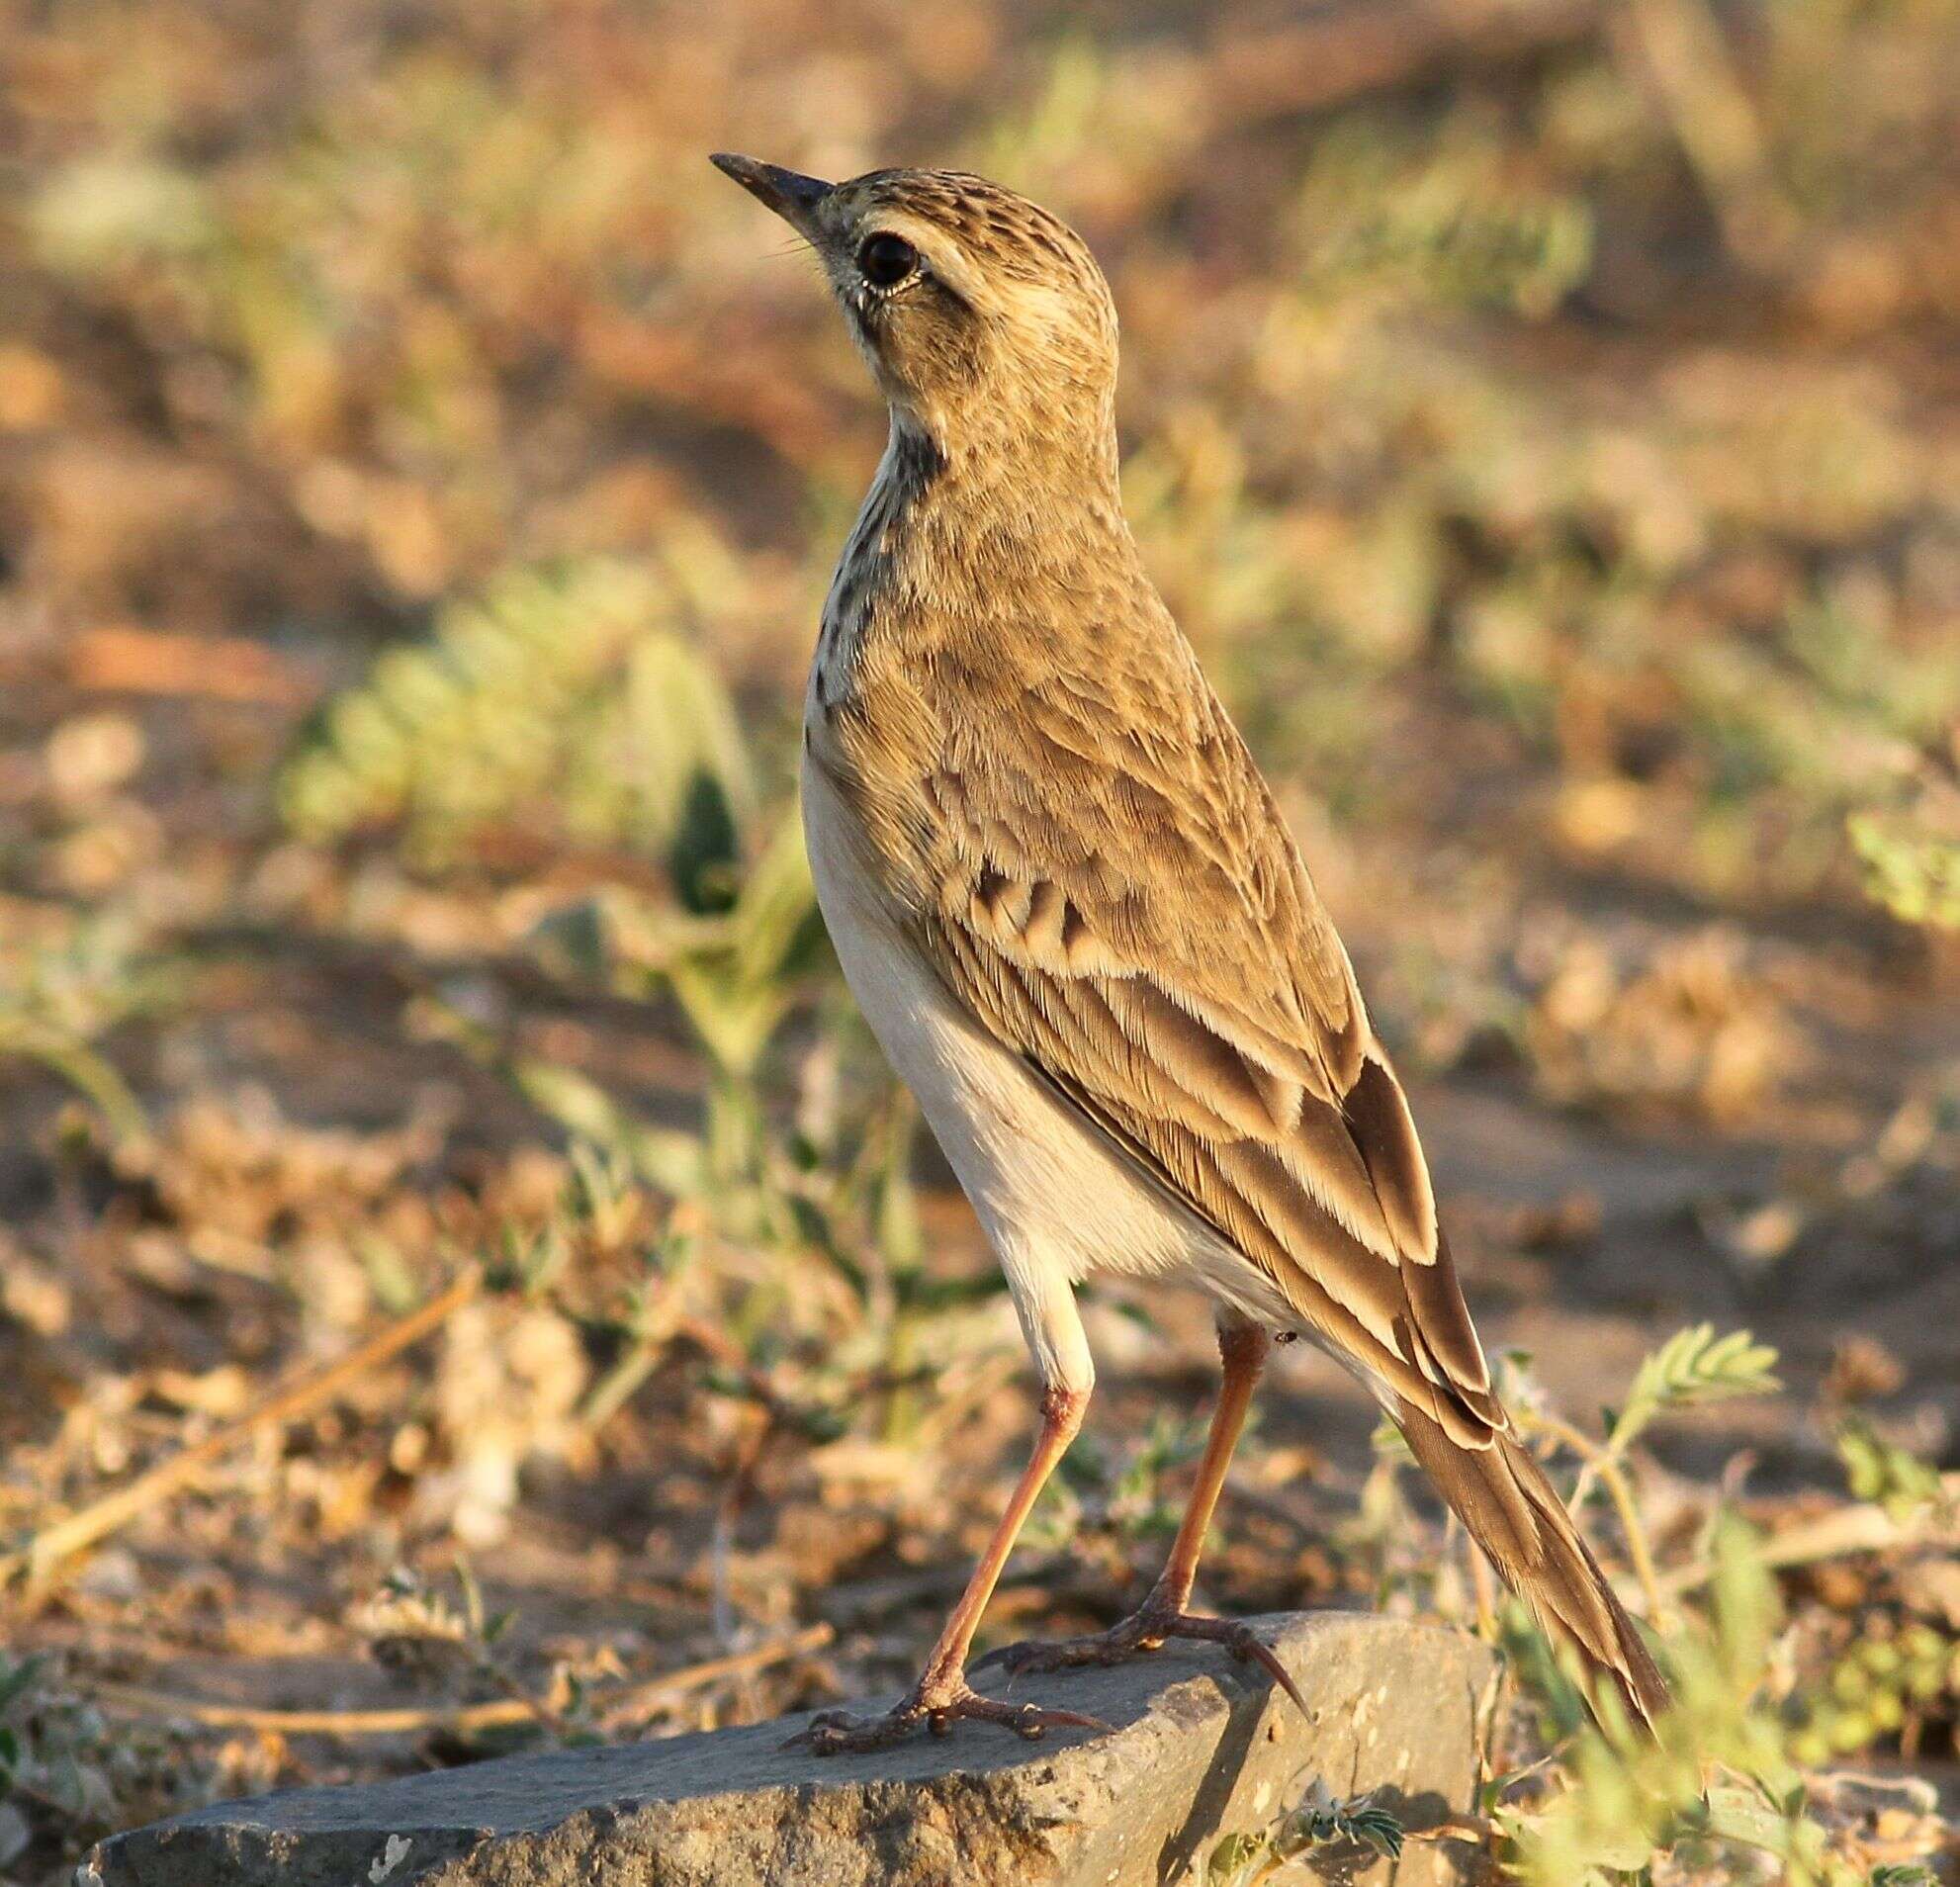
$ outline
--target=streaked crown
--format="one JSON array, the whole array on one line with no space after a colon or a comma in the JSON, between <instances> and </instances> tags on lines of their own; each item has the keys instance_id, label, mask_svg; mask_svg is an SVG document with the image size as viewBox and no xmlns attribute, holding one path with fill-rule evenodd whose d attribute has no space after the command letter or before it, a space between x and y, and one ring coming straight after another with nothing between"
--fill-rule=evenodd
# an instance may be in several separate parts
<instances>
[{"instance_id":1,"label":"streaked crown","mask_svg":"<svg viewBox=\"0 0 1960 1887\"><path fill-rule=\"evenodd\" d=\"M1110 427L1116 364L1116 319L1107 283L1083 240L1057 217L1020 195L974 174L948 170L885 169L833 185L742 157L717 155L714 162L796 227L821 258L857 340L895 412L948 451L984 441L998 449L1004 438L1087 434L1100 449Z\"/></svg>"}]
</instances>

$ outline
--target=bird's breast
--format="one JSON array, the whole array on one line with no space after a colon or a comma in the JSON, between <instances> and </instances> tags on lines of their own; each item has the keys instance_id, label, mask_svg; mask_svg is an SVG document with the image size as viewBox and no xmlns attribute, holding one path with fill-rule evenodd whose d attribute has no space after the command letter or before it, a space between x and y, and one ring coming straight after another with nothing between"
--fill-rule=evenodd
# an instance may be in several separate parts
<instances>
[{"instance_id":1,"label":"bird's breast","mask_svg":"<svg viewBox=\"0 0 1960 1887\"><path fill-rule=\"evenodd\" d=\"M1289 1314L1263 1276L1141 1177L1108 1139L952 998L897 911L872 841L846 794L817 757L806 753L802 785L806 840L819 902L846 980L895 1071L910 1088L1014 1282L1016 1267L1034 1263L1074 1282L1093 1273L1198 1275L1246 1311L1270 1322Z\"/></svg>"}]
</instances>

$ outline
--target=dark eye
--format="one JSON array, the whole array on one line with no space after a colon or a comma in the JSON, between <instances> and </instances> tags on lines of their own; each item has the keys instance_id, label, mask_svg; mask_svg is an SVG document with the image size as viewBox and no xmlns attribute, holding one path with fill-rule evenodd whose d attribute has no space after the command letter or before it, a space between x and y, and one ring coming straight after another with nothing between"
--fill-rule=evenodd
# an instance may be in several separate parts
<instances>
[{"instance_id":1,"label":"dark eye","mask_svg":"<svg viewBox=\"0 0 1960 1887\"><path fill-rule=\"evenodd\" d=\"M858 252L857 264L866 281L876 288L888 289L898 285L917 269L919 254L912 244L896 234L885 232L868 237Z\"/></svg>"}]
</instances>

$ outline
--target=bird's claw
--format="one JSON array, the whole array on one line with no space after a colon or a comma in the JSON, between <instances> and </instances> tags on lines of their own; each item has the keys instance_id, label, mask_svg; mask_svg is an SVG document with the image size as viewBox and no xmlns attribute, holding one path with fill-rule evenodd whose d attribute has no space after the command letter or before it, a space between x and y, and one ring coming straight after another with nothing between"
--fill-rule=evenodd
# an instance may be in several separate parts
<instances>
[{"instance_id":1,"label":"bird's claw","mask_svg":"<svg viewBox=\"0 0 1960 1887\"><path fill-rule=\"evenodd\" d=\"M1083 1729L1107 1733L1113 1726L1089 1714L1039 1706L1029 1702L1014 1703L981 1696L960 1680L936 1692L918 1691L883 1716L864 1718L842 1711L819 1712L803 1730L779 1747L788 1750L806 1750L817 1755L868 1752L894 1747L924 1727L936 1737L948 1735L955 1721L968 1720L996 1723L1029 1742L1040 1740L1051 1729Z\"/></svg>"},{"instance_id":2,"label":"bird's claw","mask_svg":"<svg viewBox=\"0 0 1960 1887\"><path fill-rule=\"evenodd\" d=\"M1015 1675L1088 1665L1114 1665L1138 1653L1157 1650L1172 1637L1220 1644L1238 1661L1256 1662L1310 1720L1312 1714L1295 1681L1274 1652L1245 1623L1207 1617L1168 1609L1146 1607L1102 1633L1053 1642L1025 1641L998 1648L976 1662L975 1670L994 1663Z\"/></svg>"}]
</instances>

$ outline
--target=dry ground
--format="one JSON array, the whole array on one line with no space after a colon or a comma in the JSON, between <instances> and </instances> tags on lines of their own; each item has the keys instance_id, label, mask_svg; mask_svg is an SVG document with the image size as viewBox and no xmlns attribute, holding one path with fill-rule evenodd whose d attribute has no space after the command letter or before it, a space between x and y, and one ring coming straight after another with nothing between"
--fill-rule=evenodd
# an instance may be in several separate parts
<instances>
[{"instance_id":1,"label":"dry ground","mask_svg":"<svg viewBox=\"0 0 1960 1887\"><path fill-rule=\"evenodd\" d=\"M1953 168L1957 16L1942 4L1178 10L1085 27L990 0L931 11L579 8L80 6L56 16L0 3L0 1550L26 1548L185 1448L240 1432L75 1554L7 1563L0 1877L52 1881L94 1836L218 1792L382 1774L547 1738L711 1726L898 1684L931 1636L1016 1466L1031 1411L1014 1324L968 1217L844 1002L778 832L807 627L880 425L812 281L697 157L727 143L822 169L950 153L1051 198L1096 239L1123 305L1131 498L1148 556L1268 764L1411 1082L1481 1329L1533 1397L1596 1435L1648 1354L1685 1324L1749 1329L1779 1352L1783 1393L1669 1411L1633 1454L1635 1494L1670 1596L1684 1596L1719 1502L1791 1539L1854 1511L1878 1528L1789 1566L1766 1694L1822 1763L1924 1777L1955 1802L1955 1677L1878 1703L1858 1647L1960 1642L1960 1589L1911 1475L1960 1464L1960 958L1867 897L1846 817L1906 817L1951 793L1960 755L1960 177ZM1377 1602L1475 1615L1462 1551L1373 1445L1374 1414L1333 1365L1296 1347L1280 1358L1225 1502L1203 1593L1219 1610ZM1101 1385L1083 1449L988 1617L991 1639L1107 1622L1153 1572L1211 1385L1202 1305L1096 1294ZM1911 1794L1839 1817L1860 1865L1954 1857ZM467 643L474 597L504 641L359 688L381 650L439 631ZM280 1415L271 1398L436 1302L431 1329Z\"/></svg>"}]
</instances>

